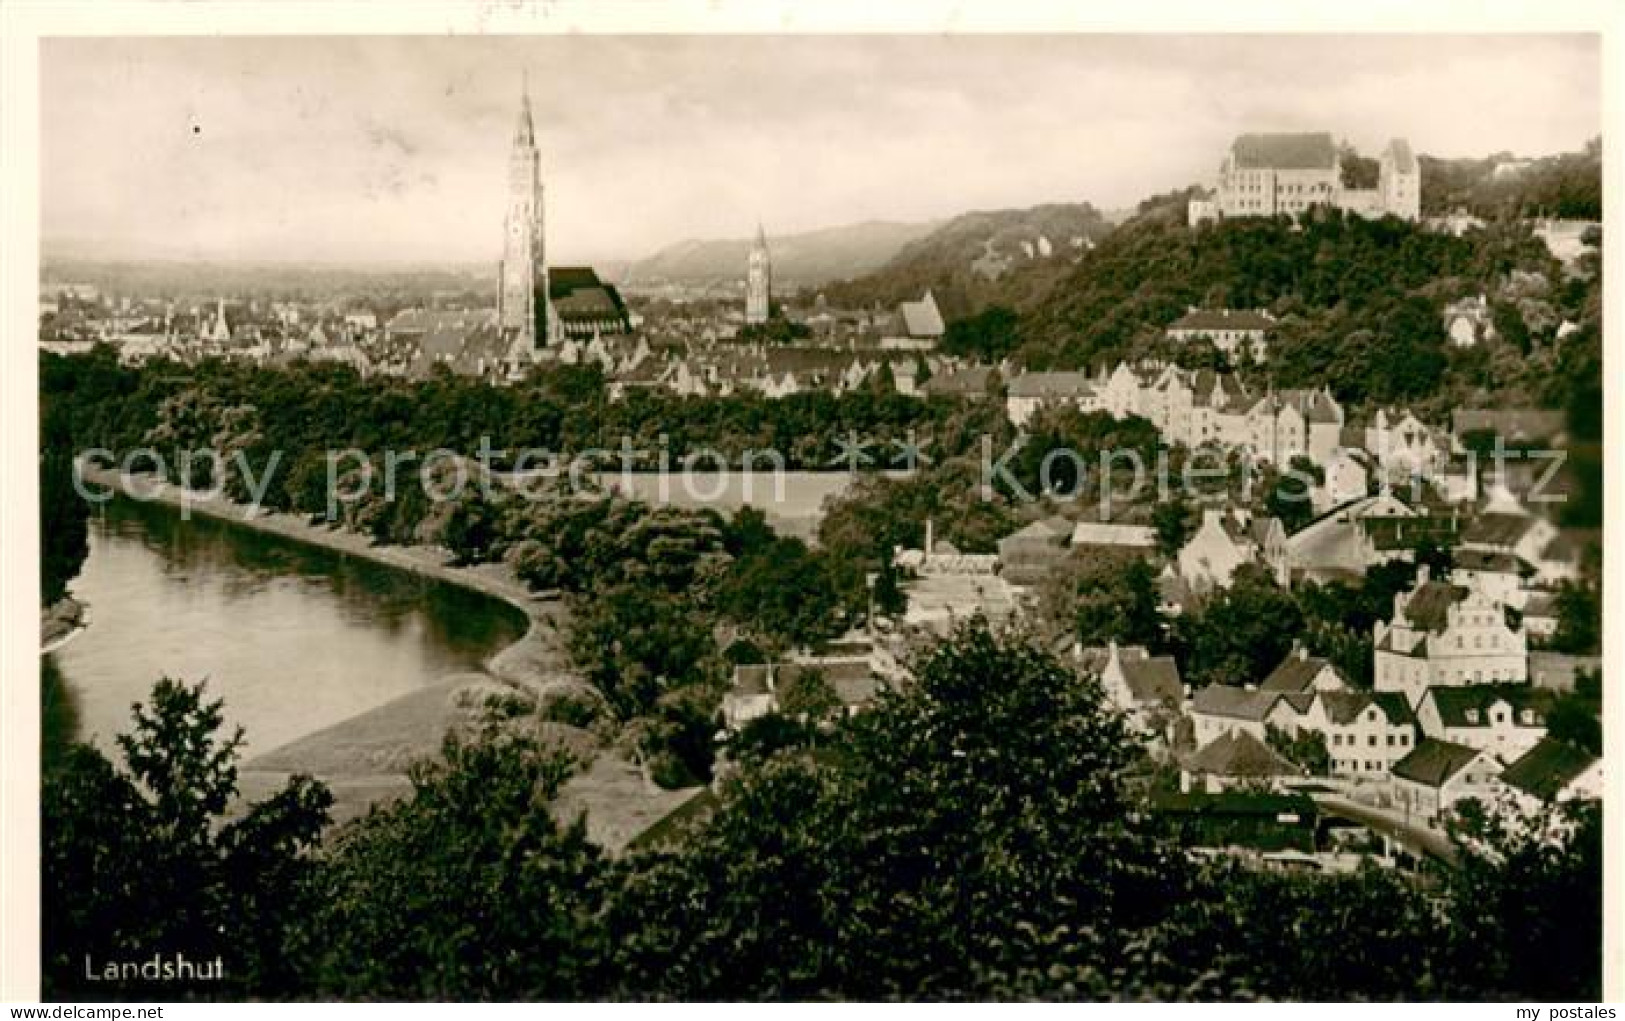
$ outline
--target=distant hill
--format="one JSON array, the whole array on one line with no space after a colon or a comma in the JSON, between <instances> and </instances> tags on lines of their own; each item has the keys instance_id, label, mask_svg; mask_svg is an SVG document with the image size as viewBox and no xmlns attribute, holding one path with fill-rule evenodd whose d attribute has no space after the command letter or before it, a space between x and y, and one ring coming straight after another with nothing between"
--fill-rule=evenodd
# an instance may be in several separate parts
<instances>
[{"instance_id":1,"label":"distant hill","mask_svg":"<svg viewBox=\"0 0 1625 1021\"><path fill-rule=\"evenodd\" d=\"M893 258L871 273L853 276L821 288L831 304L840 307L889 306L932 289L947 319L962 319L997 303L1021 310L1040 301L1054 284L1067 275L1083 254L1111 231L1106 217L1088 203L1043 205L1025 209L969 212L956 217L926 235L905 245Z\"/></svg>"},{"instance_id":2,"label":"distant hill","mask_svg":"<svg viewBox=\"0 0 1625 1021\"><path fill-rule=\"evenodd\" d=\"M86 259L45 254L41 266L41 290L65 284L90 284L112 294L178 299L211 299L253 296L265 299L324 300L336 298L362 298L374 301L419 302L435 295L472 301L486 301L495 296L494 266L365 265L269 262Z\"/></svg>"},{"instance_id":3,"label":"distant hill","mask_svg":"<svg viewBox=\"0 0 1625 1021\"><path fill-rule=\"evenodd\" d=\"M805 287L818 287L833 279L871 271L887 263L902 247L932 232L939 224L872 221L768 238L775 288L782 293ZM620 280L630 291L674 284L693 287L743 284L752 237L716 240L687 240L672 245L647 258L634 262Z\"/></svg>"}]
</instances>

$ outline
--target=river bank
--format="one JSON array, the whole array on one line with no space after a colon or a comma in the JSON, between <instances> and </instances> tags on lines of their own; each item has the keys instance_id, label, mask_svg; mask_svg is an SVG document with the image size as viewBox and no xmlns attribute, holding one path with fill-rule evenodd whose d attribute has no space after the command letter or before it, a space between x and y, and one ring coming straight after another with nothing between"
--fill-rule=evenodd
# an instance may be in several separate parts
<instances>
[{"instance_id":1,"label":"river bank","mask_svg":"<svg viewBox=\"0 0 1625 1021\"><path fill-rule=\"evenodd\" d=\"M556 600L536 599L504 564L453 567L446 552L428 547L380 547L352 531L309 522L304 516L274 513L249 514L244 506L146 478L86 467L86 480L140 501L377 564L466 590L511 606L523 615L526 630L518 639L484 657L480 672L453 672L431 684L250 757L241 765L240 786L244 802L270 796L290 773L309 773L326 783L335 795L334 818L339 822L365 813L372 805L410 790L407 771L412 762L437 755L447 732L469 733L484 723L487 700L517 693L534 703L555 690L575 688L583 683L571 671L565 644L569 623L568 609ZM538 724L538 736L587 760L595 754L596 738L588 732L552 724Z\"/></svg>"},{"instance_id":2,"label":"river bank","mask_svg":"<svg viewBox=\"0 0 1625 1021\"><path fill-rule=\"evenodd\" d=\"M134 500L155 503L271 535L357 557L473 591L511 605L525 615L530 627L520 640L494 654L484 666L493 677L539 696L562 684L578 683L571 672L565 643L569 622L568 609L556 599L539 599L503 564L483 564L466 567L451 566L446 551L422 546L378 546L367 537L334 525L311 524L304 515L264 511L250 514L250 508L220 496L190 490L146 476L135 476L87 465L82 468L86 481L118 492Z\"/></svg>"}]
</instances>

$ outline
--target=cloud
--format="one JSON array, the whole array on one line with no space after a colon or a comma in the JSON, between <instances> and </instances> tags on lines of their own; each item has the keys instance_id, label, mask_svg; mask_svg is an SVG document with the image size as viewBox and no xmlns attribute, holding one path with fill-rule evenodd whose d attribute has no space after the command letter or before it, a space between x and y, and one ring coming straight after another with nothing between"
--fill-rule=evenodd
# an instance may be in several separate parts
<instances>
[{"instance_id":1,"label":"cloud","mask_svg":"<svg viewBox=\"0 0 1625 1021\"><path fill-rule=\"evenodd\" d=\"M102 239L121 252L189 250L214 258L489 261L498 253L507 159L521 77L528 74L546 180L550 246L561 260L641 255L685 237L743 236L760 216L776 233L867 219L926 220L973 208L1084 200L1115 208L1210 175L1228 138L1243 130L1324 128L1370 151L1397 134L1435 155L1536 154L1574 148L1601 129L1600 47L1595 36L929 36L836 37L240 38L52 39L42 49L44 235Z\"/></svg>"}]
</instances>

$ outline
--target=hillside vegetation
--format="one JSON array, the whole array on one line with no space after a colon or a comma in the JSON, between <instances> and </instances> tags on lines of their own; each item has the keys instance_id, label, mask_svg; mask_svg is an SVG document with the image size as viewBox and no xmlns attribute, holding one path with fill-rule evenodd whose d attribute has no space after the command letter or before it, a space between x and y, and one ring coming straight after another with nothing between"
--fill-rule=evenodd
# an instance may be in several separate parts
<instances>
[{"instance_id":1,"label":"hillside vegetation","mask_svg":"<svg viewBox=\"0 0 1625 1021\"><path fill-rule=\"evenodd\" d=\"M1458 405L1533 403L1556 407L1595 398L1601 367L1600 265L1596 254L1585 257L1577 274L1567 274L1525 222L1505 221L1456 237L1392 219L1372 221L1323 209L1298 225L1284 217L1241 219L1191 229L1185 224L1182 194L1148 202L1137 216L1109 235L1041 302L1010 323L1015 360L1034 369L1087 368L1162 352L1162 329L1190 307L1267 308L1282 320L1267 369L1250 372L1261 381L1294 388L1328 385L1341 400L1357 405L1406 402L1437 416ZM1454 299L1482 293L1489 299L1498 337L1466 350L1449 345L1442 309ZM1580 327L1556 337L1565 320Z\"/></svg>"},{"instance_id":2,"label":"hillside vegetation","mask_svg":"<svg viewBox=\"0 0 1625 1021\"><path fill-rule=\"evenodd\" d=\"M996 304L1022 309L1039 303L1059 280L1064 279L1082 255L1112 229L1102 214L1089 204L1046 204L1026 209L970 212L956 217L925 236L906 245L880 269L830 284L821 290L834 307L890 306L932 290L947 319L963 318Z\"/></svg>"},{"instance_id":3,"label":"hillside vegetation","mask_svg":"<svg viewBox=\"0 0 1625 1021\"><path fill-rule=\"evenodd\" d=\"M1600 220L1602 216L1601 137L1590 140L1581 152L1557 154L1533 160L1527 168L1495 177L1495 167L1515 160L1511 153L1500 153L1481 159L1445 160L1421 156L1423 215L1437 215L1461 209L1484 218L1532 216L1566 219Z\"/></svg>"}]
</instances>

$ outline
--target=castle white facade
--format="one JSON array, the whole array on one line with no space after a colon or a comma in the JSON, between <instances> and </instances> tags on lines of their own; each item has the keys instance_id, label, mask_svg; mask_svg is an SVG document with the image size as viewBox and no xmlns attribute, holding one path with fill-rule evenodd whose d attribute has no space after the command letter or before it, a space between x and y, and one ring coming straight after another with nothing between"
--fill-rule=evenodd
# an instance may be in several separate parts
<instances>
[{"instance_id":1,"label":"castle white facade","mask_svg":"<svg viewBox=\"0 0 1625 1021\"><path fill-rule=\"evenodd\" d=\"M1237 137L1221 164L1213 194L1192 200L1187 213L1191 224L1225 217L1298 215L1317 205L1331 206L1369 217L1391 215L1415 222L1420 216L1420 167L1406 140L1393 139L1378 158L1378 180L1376 188L1346 188L1342 155L1329 132L1285 134L1248 134Z\"/></svg>"}]
</instances>

